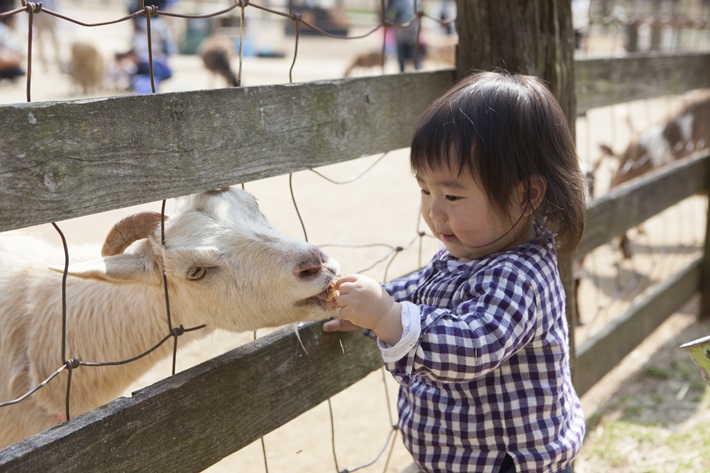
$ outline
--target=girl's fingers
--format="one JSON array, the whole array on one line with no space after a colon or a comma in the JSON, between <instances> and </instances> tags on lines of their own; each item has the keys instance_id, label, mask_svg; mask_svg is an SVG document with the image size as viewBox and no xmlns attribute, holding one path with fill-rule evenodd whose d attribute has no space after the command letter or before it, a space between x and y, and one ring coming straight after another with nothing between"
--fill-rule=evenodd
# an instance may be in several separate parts
<instances>
[{"instance_id":1,"label":"girl's fingers","mask_svg":"<svg viewBox=\"0 0 710 473\"><path fill-rule=\"evenodd\" d=\"M353 282L357 280L356 276L354 275L346 275L341 277L336 281L335 285L335 289L340 290L342 284L344 283Z\"/></svg>"},{"instance_id":2,"label":"girl's fingers","mask_svg":"<svg viewBox=\"0 0 710 473\"><path fill-rule=\"evenodd\" d=\"M327 332L346 331L352 331L361 329L354 324L344 319L334 318L324 323L323 327L323 331Z\"/></svg>"},{"instance_id":3,"label":"girl's fingers","mask_svg":"<svg viewBox=\"0 0 710 473\"><path fill-rule=\"evenodd\" d=\"M323 326L323 331L326 332L330 332L339 331L341 326L341 321L338 319L333 319L326 321Z\"/></svg>"}]
</instances>

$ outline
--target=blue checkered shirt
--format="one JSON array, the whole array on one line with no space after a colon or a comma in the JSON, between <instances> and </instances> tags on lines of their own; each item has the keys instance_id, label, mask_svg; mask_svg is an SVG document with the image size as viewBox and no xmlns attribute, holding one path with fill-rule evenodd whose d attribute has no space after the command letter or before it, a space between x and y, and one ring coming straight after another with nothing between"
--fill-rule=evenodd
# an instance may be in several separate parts
<instances>
[{"instance_id":1,"label":"blue checkered shirt","mask_svg":"<svg viewBox=\"0 0 710 473\"><path fill-rule=\"evenodd\" d=\"M405 332L400 342L392 348L379 340L386 366L400 384L398 406L400 427L405 444L420 467L427 472L497 472L506 454L511 456L519 472L560 472L570 465L581 446L585 428L580 402L573 388L569 369L568 330L565 314L565 297L558 272L555 246L551 234L544 232L543 236L514 249L469 262L460 262L442 248L423 270L386 284L387 291L404 306L402 319Z\"/></svg>"}]
</instances>

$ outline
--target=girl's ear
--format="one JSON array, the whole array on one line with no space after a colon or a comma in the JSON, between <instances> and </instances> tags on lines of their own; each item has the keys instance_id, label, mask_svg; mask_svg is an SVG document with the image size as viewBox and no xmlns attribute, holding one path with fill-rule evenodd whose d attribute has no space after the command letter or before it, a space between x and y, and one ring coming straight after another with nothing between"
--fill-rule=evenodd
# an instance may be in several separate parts
<instances>
[{"instance_id":1,"label":"girl's ear","mask_svg":"<svg viewBox=\"0 0 710 473\"><path fill-rule=\"evenodd\" d=\"M526 180L522 181L517 185L515 198L515 202L519 207L519 213L526 217L529 216L539 207L543 200L547 189L547 181L542 175L532 175Z\"/></svg>"}]
</instances>

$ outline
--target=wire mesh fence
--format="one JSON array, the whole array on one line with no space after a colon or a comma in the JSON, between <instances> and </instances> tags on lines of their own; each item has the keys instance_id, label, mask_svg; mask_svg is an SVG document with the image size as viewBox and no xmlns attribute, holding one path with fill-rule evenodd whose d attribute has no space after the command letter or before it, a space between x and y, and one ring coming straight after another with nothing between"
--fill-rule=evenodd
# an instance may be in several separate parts
<instances>
[{"instance_id":1,"label":"wire mesh fence","mask_svg":"<svg viewBox=\"0 0 710 473\"><path fill-rule=\"evenodd\" d=\"M608 325L613 318L624 312L635 299L650 287L687 264L702 253L706 215L706 198L694 197L671 208L630 232L634 256L625 258L618 239L594 251L585 261L585 274L580 291L580 325L576 331L577 343L582 343ZM710 5L703 1L579 1L575 10L578 46L575 57L621 57L631 54L706 51L710 48ZM578 118L577 125L578 153L589 169L595 169L595 198L610 190L613 176L622 172L622 157L627 148L645 132L648 136L663 135L659 127L669 122L686 106L696 100L707 100L704 91L690 91L686 94L650 98L591 110ZM684 141L683 146L697 146L698 152L706 147L707 137L697 136ZM658 142L653 144L660 154L665 143ZM610 155L604 148L611 149L616 156Z\"/></svg>"},{"instance_id":2,"label":"wire mesh fence","mask_svg":"<svg viewBox=\"0 0 710 473\"><path fill-rule=\"evenodd\" d=\"M18 18L27 46L26 77L12 84L0 84L0 102L57 100L133 93L117 75L121 61L137 39L133 25L138 18L146 22L140 36L148 47L148 93L192 90L223 85L205 67L197 51L199 42L215 35L229 38L234 49L229 58L242 86L341 78L346 75L397 73L398 67L389 30L412 23L418 26L419 46L427 52L424 69L452 65L454 43L452 1L414 3L416 15L398 25L385 20L386 1L352 2L350 11L337 6L308 10L296 1L177 2L167 10L144 4L137 7L85 1L60 3L55 10L29 2L8 13ZM381 156L369 156L348 163L245 184L244 188L260 198L264 212L276 227L317 244L340 261L347 272L364 272L384 281L420 267L437 246L418 218L417 186L409 176L406 150L396 150ZM379 372L252 446L214 466L210 471L230 471L234 464L250 466L243 471L354 471L367 468L373 471L400 471L407 460L406 452L394 450L397 438L392 417L396 386ZM644 290L703 251L706 205L704 199L692 198L652 220L631 234L635 255L625 260L613 242L586 257L580 299L579 343L604 327ZM582 24L578 56L616 55L645 50L673 51L707 50L710 37L706 20L710 13L706 2L630 2L593 1L588 3L586 25ZM600 143L622 151L636 131L651 127L688 101L689 97L665 97L589 111L577 121L578 149L581 159L597 170L597 195L606 191L618 162L600 153ZM259 334L216 334L206 343L187 346L174 361L164 361L125 392L192 365L231 347L248 342ZM95 89L85 89L67 70L72 45L99 36L104 74ZM173 76L156 82L153 33L158 20L164 20L177 38L175 47L183 50L168 57ZM37 53L48 53L52 46L39 39L39 28L55 28L64 36L54 66ZM70 245L87 239L82 230L90 219L67 223ZM80 364L69 352L55 373L48 373L49 381ZM57 243L56 233L45 228L35 230ZM42 26L37 19L55 18L54 26ZM377 205L376 213L362 201L364 196ZM330 13L325 21L313 15L321 10ZM169 325L165 341L178 334ZM352 410L368 414L353 416Z\"/></svg>"}]
</instances>

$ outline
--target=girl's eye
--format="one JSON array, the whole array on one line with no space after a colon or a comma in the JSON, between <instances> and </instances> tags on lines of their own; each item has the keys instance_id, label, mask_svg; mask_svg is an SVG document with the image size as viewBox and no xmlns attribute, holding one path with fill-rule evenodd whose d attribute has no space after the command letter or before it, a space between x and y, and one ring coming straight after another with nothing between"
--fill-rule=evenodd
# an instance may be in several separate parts
<instances>
[{"instance_id":1,"label":"girl's eye","mask_svg":"<svg viewBox=\"0 0 710 473\"><path fill-rule=\"evenodd\" d=\"M203 278L204 278L207 273L207 267L198 266L193 268L192 269L188 275L189 280L199 280Z\"/></svg>"},{"instance_id":2,"label":"girl's eye","mask_svg":"<svg viewBox=\"0 0 710 473\"><path fill-rule=\"evenodd\" d=\"M428 190L422 189L421 188L421 193L424 195L430 195L430 192Z\"/></svg>"},{"instance_id":3,"label":"girl's eye","mask_svg":"<svg viewBox=\"0 0 710 473\"><path fill-rule=\"evenodd\" d=\"M456 201L460 199L460 197L451 195L446 195L445 197L447 201L452 201L450 202Z\"/></svg>"}]
</instances>

